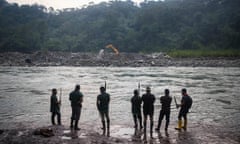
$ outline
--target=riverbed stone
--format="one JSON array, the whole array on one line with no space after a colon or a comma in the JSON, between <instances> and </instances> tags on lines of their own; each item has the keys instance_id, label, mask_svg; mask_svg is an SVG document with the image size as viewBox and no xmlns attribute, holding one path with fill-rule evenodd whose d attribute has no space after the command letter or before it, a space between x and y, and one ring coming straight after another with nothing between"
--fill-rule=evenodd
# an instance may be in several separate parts
<instances>
[{"instance_id":1,"label":"riverbed stone","mask_svg":"<svg viewBox=\"0 0 240 144\"><path fill-rule=\"evenodd\" d=\"M42 52L38 51L40 52L35 52L31 54L25 54L16 52L12 52L0 53L0 66L109 66L114 67L118 66L123 67L129 66L127 67L155 66L176 66L199 67L240 67L240 57L211 57L189 58L173 58L164 53L143 54L141 53L121 53L117 55L113 53L105 53L103 58L99 59L97 53L82 53L60 52Z\"/></svg>"}]
</instances>

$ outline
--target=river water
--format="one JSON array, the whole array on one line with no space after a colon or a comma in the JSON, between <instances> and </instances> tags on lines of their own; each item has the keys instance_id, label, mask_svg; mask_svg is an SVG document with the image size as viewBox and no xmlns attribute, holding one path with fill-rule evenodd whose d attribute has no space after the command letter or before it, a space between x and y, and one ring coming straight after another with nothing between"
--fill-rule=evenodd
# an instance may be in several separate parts
<instances>
[{"instance_id":1,"label":"river water","mask_svg":"<svg viewBox=\"0 0 240 144\"><path fill-rule=\"evenodd\" d=\"M240 128L239 122L240 120L240 98L239 94L240 82L240 68L211 68L203 67L199 68L185 67L140 67L136 68L122 67L55 67L0 67L0 128L13 128L20 124L30 127L50 125L50 116L49 107L51 91L52 88L63 89L61 110L62 114L62 120L64 125L69 125L71 112L70 103L68 99L70 93L74 88L76 84L80 84L82 93L84 94L84 100L80 124L96 124L101 125L100 119L96 107L96 98L99 93L99 87L104 86L104 82L107 81L107 91L111 96L110 110L111 124L133 126L130 99L133 94L133 90L137 88L140 81L142 95L145 91L146 86L150 86L157 99L155 103L155 121L157 121L160 108L160 104L159 97L162 96L165 88L169 88L171 96L175 96L180 103L182 88L187 88L189 94L193 99L193 105L189 117L189 121L194 123L216 125L223 125L230 128ZM175 124L177 120L177 110L172 101L171 124Z\"/></svg>"}]
</instances>

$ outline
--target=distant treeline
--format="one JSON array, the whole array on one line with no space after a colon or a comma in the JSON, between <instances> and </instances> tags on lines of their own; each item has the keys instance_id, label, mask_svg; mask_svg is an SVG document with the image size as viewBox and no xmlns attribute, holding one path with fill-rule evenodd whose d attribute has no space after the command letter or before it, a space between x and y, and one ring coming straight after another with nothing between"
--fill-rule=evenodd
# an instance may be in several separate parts
<instances>
[{"instance_id":1,"label":"distant treeline","mask_svg":"<svg viewBox=\"0 0 240 144\"><path fill-rule=\"evenodd\" d=\"M178 50L214 50L231 49L240 50L240 0L168 0L155 2L146 0L138 6L130 0L124 1L119 1L103 2L99 4L91 4L81 8L57 10L39 5L24 5L20 6L16 4L10 4L4 0L0 0L0 52L12 51L25 52L30 52L42 50L44 51L51 50L49 51L96 52L103 48L108 44L112 44L122 52L152 52Z\"/></svg>"}]
</instances>

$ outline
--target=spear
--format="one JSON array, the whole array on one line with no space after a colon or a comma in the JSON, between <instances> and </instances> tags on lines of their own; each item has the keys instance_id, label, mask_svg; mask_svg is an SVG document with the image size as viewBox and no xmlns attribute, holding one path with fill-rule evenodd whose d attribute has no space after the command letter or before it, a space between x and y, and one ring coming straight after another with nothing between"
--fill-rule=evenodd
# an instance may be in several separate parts
<instances>
[{"instance_id":1,"label":"spear","mask_svg":"<svg viewBox=\"0 0 240 144\"><path fill-rule=\"evenodd\" d=\"M138 86L138 90L140 96L140 86L141 86L139 81Z\"/></svg>"},{"instance_id":2,"label":"spear","mask_svg":"<svg viewBox=\"0 0 240 144\"><path fill-rule=\"evenodd\" d=\"M176 106L177 109L178 107L177 101L175 96L174 95L174 99Z\"/></svg>"},{"instance_id":3,"label":"spear","mask_svg":"<svg viewBox=\"0 0 240 144\"><path fill-rule=\"evenodd\" d=\"M62 93L62 88L60 88L60 92L59 105L61 106Z\"/></svg>"},{"instance_id":4,"label":"spear","mask_svg":"<svg viewBox=\"0 0 240 144\"><path fill-rule=\"evenodd\" d=\"M106 91L107 84L105 80L105 86L104 84L105 90Z\"/></svg>"}]
</instances>

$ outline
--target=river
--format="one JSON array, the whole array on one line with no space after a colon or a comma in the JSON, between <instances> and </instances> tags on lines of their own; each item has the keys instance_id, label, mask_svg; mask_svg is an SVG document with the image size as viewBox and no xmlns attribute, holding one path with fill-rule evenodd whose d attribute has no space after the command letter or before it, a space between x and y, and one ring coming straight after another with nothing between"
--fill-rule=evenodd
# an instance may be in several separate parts
<instances>
[{"instance_id":1,"label":"river","mask_svg":"<svg viewBox=\"0 0 240 144\"><path fill-rule=\"evenodd\" d=\"M62 104L61 108L62 116L62 121L64 125L69 125L71 112L69 99L68 101L69 94L74 88L76 84L80 84L82 93L84 94L84 99L81 117L80 124L96 124L101 125L100 119L96 107L96 98L99 93L99 87L104 86L104 82L107 81L107 92L111 94L110 110L111 124L124 125L132 126L133 122L131 114L131 108L130 99L133 94L133 90L137 88L140 81L142 95L145 91L146 86L150 86L157 99L155 103L155 115L154 120L157 121L160 108L160 104L159 97L163 95L165 88L170 88L170 96L175 96L180 103L182 88L187 88L189 94L193 99L193 105L189 115L189 121L194 123L216 125L223 125L231 129L240 129L240 98L239 94L240 82L240 68L227 68L221 67L215 68L201 67L197 68L189 67L140 67L136 68L124 67L119 68L117 67L0 67L0 128L4 129L13 128L19 125L23 125L27 127L50 125L50 116L49 107L51 91L52 88L62 89ZM177 120L177 109L172 101L171 124L175 124Z\"/></svg>"}]
</instances>

